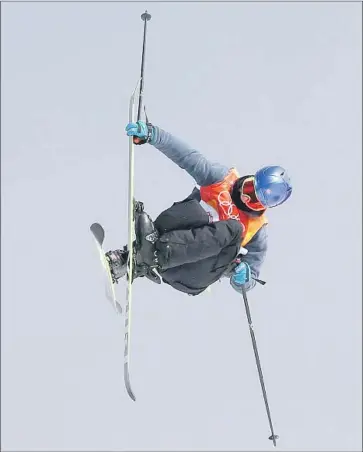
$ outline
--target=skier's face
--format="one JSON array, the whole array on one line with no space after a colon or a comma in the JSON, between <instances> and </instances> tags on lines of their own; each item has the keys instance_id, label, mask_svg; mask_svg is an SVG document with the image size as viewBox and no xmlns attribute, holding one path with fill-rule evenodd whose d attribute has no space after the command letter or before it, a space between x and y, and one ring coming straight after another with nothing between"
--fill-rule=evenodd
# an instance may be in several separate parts
<instances>
[{"instance_id":1,"label":"skier's face","mask_svg":"<svg viewBox=\"0 0 363 452\"><path fill-rule=\"evenodd\" d=\"M250 209L256 211L260 211L265 210L265 208L258 199L256 195L254 184L254 177L252 176L245 179L242 184L240 191L240 198L243 203Z\"/></svg>"}]
</instances>

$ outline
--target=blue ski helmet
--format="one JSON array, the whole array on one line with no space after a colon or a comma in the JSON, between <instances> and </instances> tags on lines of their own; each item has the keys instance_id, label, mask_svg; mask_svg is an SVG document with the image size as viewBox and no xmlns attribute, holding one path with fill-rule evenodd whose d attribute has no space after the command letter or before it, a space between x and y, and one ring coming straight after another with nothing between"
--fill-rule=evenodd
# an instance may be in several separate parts
<instances>
[{"instance_id":1,"label":"blue ski helmet","mask_svg":"<svg viewBox=\"0 0 363 452\"><path fill-rule=\"evenodd\" d=\"M266 166L257 171L255 175L255 190L257 197L261 203L263 205L267 208L275 207L285 202L290 196L292 192L292 186L288 175L284 168L277 166Z\"/></svg>"}]
</instances>

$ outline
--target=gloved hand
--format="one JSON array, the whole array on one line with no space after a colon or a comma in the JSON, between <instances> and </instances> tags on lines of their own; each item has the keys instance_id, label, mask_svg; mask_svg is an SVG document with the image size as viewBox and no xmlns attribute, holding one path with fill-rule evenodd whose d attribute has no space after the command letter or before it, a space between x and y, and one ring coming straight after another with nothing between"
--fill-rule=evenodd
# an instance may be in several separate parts
<instances>
[{"instance_id":1,"label":"gloved hand","mask_svg":"<svg viewBox=\"0 0 363 452\"><path fill-rule=\"evenodd\" d=\"M134 136L134 144L142 144L151 142L153 137L154 131L152 124L144 122L140 120L135 123L132 122L127 125L125 129L128 136Z\"/></svg>"},{"instance_id":2,"label":"gloved hand","mask_svg":"<svg viewBox=\"0 0 363 452\"><path fill-rule=\"evenodd\" d=\"M233 282L237 285L243 285L247 283L251 280L251 271L250 267L247 262L241 262L235 269L232 278Z\"/></svg>"}]
</instances>

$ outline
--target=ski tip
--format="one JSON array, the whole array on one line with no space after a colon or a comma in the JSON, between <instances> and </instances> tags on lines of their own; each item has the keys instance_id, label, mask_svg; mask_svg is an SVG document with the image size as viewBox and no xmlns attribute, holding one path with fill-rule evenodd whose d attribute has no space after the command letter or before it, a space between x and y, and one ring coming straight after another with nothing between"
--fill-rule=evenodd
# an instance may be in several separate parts
<instances>
[{"instance_id":1,"label":"ski tip","mask_svg":"<svg viewBox=\"0 0 363 452\"><path fill-rule=\"evenodd\" d=\"M103 228L100 223L94 222L96 223L92 223L90 227L90 229L92 232L95 231L99 230L103 230Z\"/></svg>"},{"instance_id":2,"label":"ski tip","mask_svg":"<svg viewBox=\"0 0 363 452\"><path fill-rule=\"evenodd\" d=\"M136 402L136 398L132 390L130 382L129 372L128 361L125 361L124 364L124 380L125 386L127 393L132 400ZM126 358L126 355L125 356Z\"/></svg>"},{"instance_id":3,"label":"ski tip","mask_svg":"<svg viewBox=\"0 0 363 452\"><path fill-rule=\"evenodd\" d=\"M101 224L97 223L93 223L90 227L90 230L100 245L102 246L105 236L105 232Z\"/></svg>"},{"instance_id":4,"label":"ski tip","mask_svg":"<svg viewBox=\"0 0 363 452\"><path fill-rule=\"evenodd\" d=\"M131 399L132 401L136 402L136 398L131 388L131 387L128 375L127 375L125 379L125 385L127 393Z\"/></svg>"}]
</instances>

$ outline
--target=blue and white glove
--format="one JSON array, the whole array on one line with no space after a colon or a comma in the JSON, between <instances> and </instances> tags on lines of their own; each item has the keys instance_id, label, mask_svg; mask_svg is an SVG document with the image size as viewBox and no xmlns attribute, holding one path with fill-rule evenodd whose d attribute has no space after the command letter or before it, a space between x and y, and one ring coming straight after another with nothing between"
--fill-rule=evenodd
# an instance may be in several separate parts
<instances>
[{"instance_id":1,"label":"blue and white glove","mask_svg":"<svg viewBox=\"0 0 363 452\"><path fill-rule=\"evenodd\" d=\"M251 270L249 265L245 262L241 262L235 269L232 278L233 282L237 285L243 285L247 283L251 280Z\"/></svg>"},{"instance_id":2,"label":"blue and white glove","mask_svg":"<svg viewBox=\"0 0 363 452\"><path fill-rule=\"evenodd\" d=\"M140 145L146 143L152 142L154 131L153 125L140 120L135 123L132 122L128 124L125 129L128 136L133 136L135 140L133 140L135 144Z\"/></svg>"}]
</instances>

